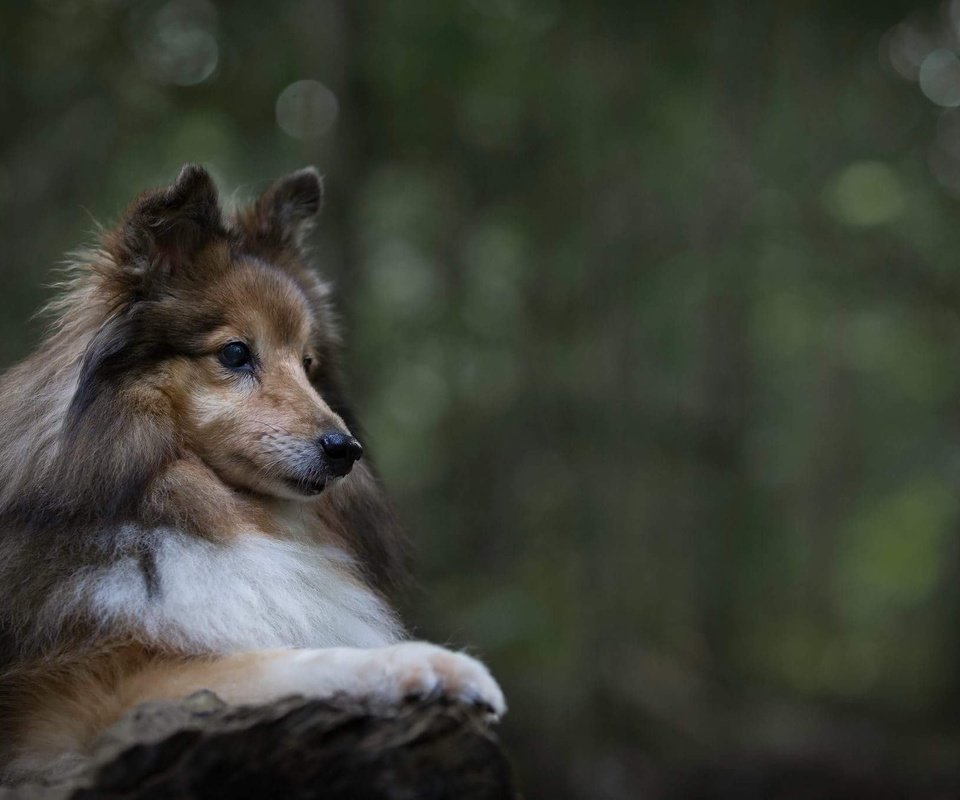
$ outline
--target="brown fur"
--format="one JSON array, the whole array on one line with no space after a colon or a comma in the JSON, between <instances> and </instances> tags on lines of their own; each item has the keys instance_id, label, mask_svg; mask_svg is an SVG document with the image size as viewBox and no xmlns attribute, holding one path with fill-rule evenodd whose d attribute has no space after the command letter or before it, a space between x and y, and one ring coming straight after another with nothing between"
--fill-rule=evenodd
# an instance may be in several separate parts
<instances>
[{"instance_id":1,"label":"brown fur","mask_svg":"<svg viewBox=\"0 0 960 800\"><path fill-rule=\"evenodd\" d=\"M172 186L141 195L96 249L79 260L51 311L55 318L51 334L31 358L7 372L0 381L0 675L0 765L17 764L13 778L72 757L131 704L148 697L171 696L213 681L224 687L274 658L268 654L189 651L182 642L100 613L95 603L81 600L104 589L94 577L129 563L146 596L164 596L159 565L173 529L183 541L229 542L241 532L279 541L305 536L311 547L335 546L351 557L328 565L345 588L384 593L396 584L401 568L401 549L393 515L367 458L312 500L300 502L310 443L324 430L360 433L344 401L337 361L338 339L326 287L308 265L301 245L322 200L317 173L306 169L278 181L250 207L225 220L208 174L189 165ZM224 345L234 341L255 342L256 368L248 375L233 375L217 359ZM325 480L322 462L310 462L309 480Z\"/></svg>"}]
</instances>

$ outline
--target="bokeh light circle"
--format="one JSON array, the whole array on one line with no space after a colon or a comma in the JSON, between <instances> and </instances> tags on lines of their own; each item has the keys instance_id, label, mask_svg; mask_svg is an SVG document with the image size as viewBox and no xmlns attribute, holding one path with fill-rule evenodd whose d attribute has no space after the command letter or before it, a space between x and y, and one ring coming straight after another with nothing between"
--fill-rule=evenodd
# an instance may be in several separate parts
<instances>
[{"instance_id":1,"label":"bokeh light circle","mask_svg":"<svg viewBox=\"0 0 960 800\"><path fill-rule=\"evenodd\" d=\"M925 96L933 102L944 107L953 107L960 106L960 60L953 51L941 48L933 51L925 58L920 66L918 79L920 87Z\"/></svg>"},{"instance_id":2,"label":"bokeh light circle","mask_svg":"<svg viewBox=\"0 0 960 800\"><path fill-rule=\"evenodd\" d=\"M339 104L334 93L318 81L309 79L295 82L286 87L279 95L276 102L276 113L277 123L283 131L293 138L304 140L319 138L328 132L335 124L339 111Z\"/></svg>"},{"instance_id":3,"label":"bokeh light circle","mask_svg":"<svg viewBox=\"0 0 960 800\"><path fill-rule=\"evenodd\" d=\"M192 86L204 82L214 74L219 62L219 45L216 37L217 17L216 9L207 0L171 0L158 11L138 48L140 59L152 79L159 83L186 86Z\"/></svg>"}]
</instances>

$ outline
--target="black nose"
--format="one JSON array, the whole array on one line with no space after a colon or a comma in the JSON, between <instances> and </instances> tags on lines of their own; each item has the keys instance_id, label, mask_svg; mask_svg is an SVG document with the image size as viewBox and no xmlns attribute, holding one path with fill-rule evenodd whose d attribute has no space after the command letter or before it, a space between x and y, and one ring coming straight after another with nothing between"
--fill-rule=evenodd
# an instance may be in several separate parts
<instances>
[{"instance_id":1,"label":"black nose","mask_svg":"<svg viewBox=\"0 0 960 800\"><path fill-rule=\"evenodd\" d=\"M361 443L351 436L336 432L321 434L319 442L325 454L329 470L339 477L345 475L351 470L353 463L361 457L363 450Z\"/></svg>"}]
</instances>

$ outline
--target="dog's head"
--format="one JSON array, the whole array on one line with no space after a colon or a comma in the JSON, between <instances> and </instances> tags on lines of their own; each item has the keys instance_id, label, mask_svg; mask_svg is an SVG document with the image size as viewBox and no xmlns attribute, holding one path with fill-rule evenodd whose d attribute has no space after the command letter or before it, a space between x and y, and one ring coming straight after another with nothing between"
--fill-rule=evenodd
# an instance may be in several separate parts
<instances>
[{"instance_id":1,"label":"dog's head","mask_svg":"<svg viewBox=\"0 0 960 800\"><path fill-rule=\"evenodd\" d=\"M109 308L105 321L86 348L67 424L81 431L91 418L115 413L136 419L135 426L165 429L165 447L185 450L203 461L228 485L262 494L303 500L314 497L333 481L348 475L363 450L344 417L334 372L336 337L325 285L307 267L300 246L322 203L321 180L314 169L301 170L276 182L250 206L225 219L211 177L200 167L186 166L174 184L139 197L104 243L111 267L101 273L99 290ZM125 432L133 449L138 439L137 429Z\"/></svg>"}]
</instances>

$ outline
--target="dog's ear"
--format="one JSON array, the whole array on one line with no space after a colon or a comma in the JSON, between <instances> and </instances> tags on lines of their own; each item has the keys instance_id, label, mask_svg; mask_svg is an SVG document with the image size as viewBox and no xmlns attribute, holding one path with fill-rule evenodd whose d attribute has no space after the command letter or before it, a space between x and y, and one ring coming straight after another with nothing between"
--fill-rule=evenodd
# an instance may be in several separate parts
<instances>
[{"instance_id":1,"label":"dog's ear","mask_svg":"<svg viewBox=\"0 0 960 800\"><path fill-rule=\"evenodd\" d=\"M216 188L208 172L198 165L188 163L181 170L175 182L170 186L147 192L135 201L124 217L114 239L119 263L128 266L133 266L142 277L168 275L187 265L194 254L214 236L224 232Z\"/></svg>"},{"instance_id":2,"label":"dog's ear","mask_svg":"<svg viewBox=\"0 0 960 800\"><path fill-rule=\"evenodd\" d=\"M277 247L299 247L311 229L322 206L323 198L322 178L314 167L307 167L283 177L270 186L257 200L251 209L240 215L240 223L245 236L262 244Z\"/></svg>"}]
</instances>

